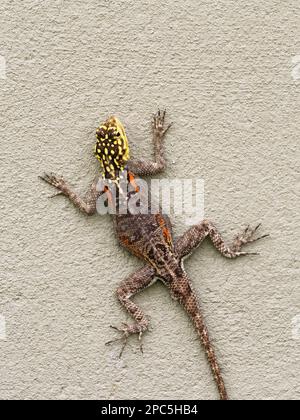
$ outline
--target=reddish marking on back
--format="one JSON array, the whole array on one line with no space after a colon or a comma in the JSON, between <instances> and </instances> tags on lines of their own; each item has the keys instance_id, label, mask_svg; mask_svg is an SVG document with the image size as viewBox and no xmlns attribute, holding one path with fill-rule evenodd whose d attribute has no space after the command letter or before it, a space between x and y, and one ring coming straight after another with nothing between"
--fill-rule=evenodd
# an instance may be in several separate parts
<instances>
[{"instance_id":1,"label":"reddish marking on back","mask_svg":"<svg viewBox=\"0 0 300 420\"><path fill-rule=\"evenodd\" d=\"M128 172L129 183L132 185L135 191L135 192L139 192L140 190L140 189L137 185L136 183L134 174L132 172Z\"/></svg>"},{"instance_id":2,"label":"reddish marking on back","mask_svg":"<svg viewBox=\"0 0 300 420\"><path fill-rule=\"evenodd\" d=\"M140 251L135 245L135 244L131 242L129 238L124 235L120 235L119 238L119 240L122 244L124 246L131 250L131 252L135 255L140 258L142 257L142 255Z\"/></svg>"},{"instance_id":3,"label":"reddish marking on back","mask_svg":"<svg viewBox=\"0 0 300 420\"><path fill-rule=\"evenodd\" d=\"M106 193L109 204L109 205L113 206L114 203L113 202L112 194L108 187L109 186L104 186L104 192Z\"/></svg>"},{"instance_id":4,"label":"reddish marking on back","mask_svg":"<svg viewBox=\"0 0 300 420\"><path fill-rule=\"evenodd\" d=\"M157 214L156 217L157 222L158 222L160 227L161 227L163 235L168 244L172 245L172 236L170 230L167 228L165 220L162 216L161 214Z\"/></svg>"}]
</instances>

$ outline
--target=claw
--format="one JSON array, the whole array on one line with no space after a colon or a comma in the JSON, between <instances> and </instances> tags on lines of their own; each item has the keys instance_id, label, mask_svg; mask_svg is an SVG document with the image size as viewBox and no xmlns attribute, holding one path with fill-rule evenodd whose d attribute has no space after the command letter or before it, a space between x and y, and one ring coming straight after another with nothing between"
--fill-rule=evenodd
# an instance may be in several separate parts
<instances>
[{"instance_id":1,"label":"claw","mask_svg":"<svg viewBox=\"0 0 300 420\"><path fill-rule=\"evenodd\" d=\"M119 331L119 328L118 328L114 326L110 325L109 327L115 330Z\"/></svg>"},{"instance_id":2,"label":"claw","mask_svg":"<svg viewBox=\"0 0 300 420\"><path fill-rule=\"evenodd\" d=\"M164 135L170 128L173 124L173 122L171 122L166 128L163 132Z\"/></svg>"},{"instance_id":3,"label":"claw","mask_svg":"<svg viewBox=\"0 0 300 420\"><path fill-rule=\"evenodd\" d=\"M120 338L119 338L107 341L105 344L107 346L108 346L116 342L123 340L123 337L122 337Z\"/></svg>"},{"instance_id":4,"label":"claw","mask_svg":"<svg viewBox=\"0 0 300 420\"><path fill-rule=\"evenodd\" d=\"M165 121L166 111L166 109L164 109L161 114L160 110L159 113L159 117L161 121L162 126L163 125Z\"/></svg>"},{"instance_id":5,"label":"claw","mask_svg":"<svg viewBox=\"0 0 300 420\"><path fill-rule=\"evenodd\" d=\"M143 355L144 352L143 349L142 338L142 334L144 333L140 332L139 334L139 338L140 346L139 344L140 351Z\"/></svg>"},{"instance_id":6,"label":"claw","mask_svg":"<svg viewBox=\"0 0 300 420\"><path fill-rule=\"evenodd\" d=\"M50 185L54 186L52 185L54 185L54 180L52 175L50 174L51 175L47 174L44 174L44 176L40 176L41 179Z\"/></svg>"},{"instance_id":7,"label":"claw","mask_svg":"<svg viewBox=\"0 0 300 420\"><path fill-rule=\"evenodd\" d=\"M39 178L45 182L49 183L49 177L46 173L42 176L39 175L38 178Z\"/></svg>"},{"instance_id":8,"label":"claw","mask_svg":"<svg viewBox=\"0 0 300 420\"><path fill-rule=\"evenodd\" d=\"M267 234L263 235L255 239L255 241L260 240L267 237L270 237L270 234Z\"/></svg>"},{"instance_id":9,"label":"claw","mask_svg":"<svg viewBox=\"0 0 300 420\"><path fill-rule=\"evenodd\" d=\"M260 227L261 227L262 223L259 223L254 230L255 233Z\"/></svg>"},{"instance_id":10,"label":"claw","mask_svg":"<svg viewBox=\"0 0 300 420\"><path fill-rule=\"evenodd\" d=\"M60 195L64 195L62 191L59 191L59 192L48 197L51 199Z\"/></svg>"},{"instance_id":11,"label":"claw","mask_svg":"<svg viewBox=\"0 0 300 420\"><path fill-rule=\"evenodd\" d=\"M127 329L128 325L124 323L122 323L122 327L124 328L121 328L111 325L109 327L119 332L124 333L126 332L126 327Z\"/></svg>"},{"instance_id":12,"label":"claw","mask_svg":"<svg viewBox=\"0 0 300 420\"><path fill-rule=\"evenodd\" d=\"M257 256L261 254L257 252L241 252L237 254L240 256L246 256L253 255Z\"/></svg>"},{"instance_id":13,"label":"claw","mask_svg":"<svg viewBox=\"0 0 300 420\"><path fill-rule=\"evenodd\" d=\"M123 339L124 341L123 345L119 354L119 358L121 359L123 353L127 343L127 338L129 337L125 336L124 337Z\"/></svg>"}]
</instances>

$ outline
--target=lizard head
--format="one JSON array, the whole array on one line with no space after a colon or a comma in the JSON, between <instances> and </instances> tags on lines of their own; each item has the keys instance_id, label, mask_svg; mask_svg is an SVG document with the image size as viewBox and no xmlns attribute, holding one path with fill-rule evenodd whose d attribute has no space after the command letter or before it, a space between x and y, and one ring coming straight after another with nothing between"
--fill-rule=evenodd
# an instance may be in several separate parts
<instances>
[{"instance_id":1,"label":"lizard head","mask_svg":"<svg viewBox=\"0 0 300 420\"><path fill-rule=\"evenodd\" d=\"M128 142L124 127L120 121L116 117L112 116L107 119L104 123L97 128L96 133L97 140L94 151L96 157L100 162L103 169L103 176L109 179L118 180L119 173L123 171L126 164L129 159L129 149Z\"/></svg>"}]
</instances>

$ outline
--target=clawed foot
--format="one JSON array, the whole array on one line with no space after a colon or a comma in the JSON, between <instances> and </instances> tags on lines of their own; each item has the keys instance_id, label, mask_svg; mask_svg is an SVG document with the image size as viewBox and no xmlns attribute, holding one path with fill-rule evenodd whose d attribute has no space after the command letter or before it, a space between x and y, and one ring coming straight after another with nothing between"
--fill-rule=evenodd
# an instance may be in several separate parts
<instances>
[{"instance_id":1,"label":"clawed foot","mask_svg":"<svg viewBox=\"0 0 300 420\"><path fill-rule=\"evenodd\" d=\"M59 190L59 192L58 193L51 196L51 198L56 196L64 194L64 189L66 184L63 178L64 177L54 175L53 173L49 174L45 173L43 176L39 176L39 178L50 185L54 186L55 188Z\"/></svg>"},{"instance_id":2,"label":"clawed foot","mask_svg":"<svg viewBox=\"0 0 300 420\"><path fill-rule=\"evenodd\" d=\"M245 231L235 237L233 245L233 248L236 253L237 256L254 255L259 255L259 253L255 252L240 252L243 246L247 244L252 243L267 237L271 235L267 234L257 237L255 237L256 234L261 225L261 223L254 228L251 228L249 225L245 230Z\"/></svg>"},{"instance_id":3,"label":"clawed foot","mask_svg":"<svg viewBox=\"0 0 300 420\"><path fill-rule=\"evenodd\" d=\"M165 127L164 128L165 122L166 110L162 111L162 113L159 109L157 113L153 115L153 127L154 133L160 137L161 138L163 137L172 125L172 123L171 123Z\"/></svg>"},{"instance_id":4,"label":"clawed foot","mask_svg":"<svg viewBox=\"0 0 300 420\"><path fill-rule=\"evenodd\" d=\"M122 341L123 343L119 354L119 358L121 358L127 343L128 338L129 336L134 334L138 334L139 344L139 348L142 354L143 353L142 336L142 335L144 331L141 327L141 331L138 331L139 328L136 326L131 326L125 323L122 323L122 327L121 328L113 326L109 327L117 331L123 335L119 338L106 342L105 345L110 345L117 342Z\"/></svg>"}]
</instances>

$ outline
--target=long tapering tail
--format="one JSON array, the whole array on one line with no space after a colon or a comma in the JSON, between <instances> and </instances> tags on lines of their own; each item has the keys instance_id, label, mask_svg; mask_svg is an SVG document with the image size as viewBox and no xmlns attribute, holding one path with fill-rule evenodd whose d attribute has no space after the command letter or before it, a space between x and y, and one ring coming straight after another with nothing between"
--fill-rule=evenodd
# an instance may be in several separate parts
<instances>
[{"instance_id":1,"label":"long tapering tail","mask_svg":"<svg viewBox=\"0 0 300 420\"><path fill-rule=\"evenodd\" d=\"M173 297L181 303L192 320L195 326L207 356L220 396L220 400L228 400L228 397L225 386L213 347L210 341L208 331L203 318L196 294L192 288L190 280L184 270L181 271L180 276L176 275L168 284L171 290Z\"/></svg>"}]
</instances>

